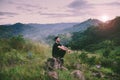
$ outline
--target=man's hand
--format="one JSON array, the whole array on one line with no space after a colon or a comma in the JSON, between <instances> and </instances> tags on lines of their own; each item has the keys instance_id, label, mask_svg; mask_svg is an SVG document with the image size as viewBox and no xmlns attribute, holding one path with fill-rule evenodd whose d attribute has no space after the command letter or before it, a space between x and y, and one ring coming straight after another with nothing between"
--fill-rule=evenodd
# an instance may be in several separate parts
<instances>
[{"instance_id":1,"label":"man's hand","mask_svg":"<svg viewBox=\"0 0 120 80\"><path fill-rule=\"evenodd\" d=\"M63 50L69 52L67 53L71 53L73 51L71 50L66 47L62 45L63 46L59 46L57 47Z\"/></svg>"},{"instance_id":2,"label":"man's hand","mask_svg":"<svg viewBox=\"0 0 120 80\"><path fill-rule=\"evenodd\" d=\"M72 51L68 49L67 52L70 54Z\"/></svg>"}]
</instances>

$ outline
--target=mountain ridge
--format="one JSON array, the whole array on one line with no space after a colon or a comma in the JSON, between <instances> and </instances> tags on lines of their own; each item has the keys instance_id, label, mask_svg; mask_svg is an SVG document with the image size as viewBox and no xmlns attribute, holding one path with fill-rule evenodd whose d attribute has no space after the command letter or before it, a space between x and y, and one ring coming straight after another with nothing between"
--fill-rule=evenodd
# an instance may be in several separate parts
<instances>
[{"instance_id":1,"label":"mountain ridge","mask_svg":"<svg viewBox=\"0 0 120 80\"><path fill-rule=\"evenodd\" d=\"M10 37L18 35L22 35L26 38L28 38L34 40L45 40L47 36L48 37L50 35L56 35L60 34L69 33L81 31L85 31L88 27L95 26L99 26L97 25L104 24L102 22L96 19L88 19L88 20L78 23L58 23L52 24L54 23L50 24L42 24L34 23L24 24L19 22L12 25L0 25L0 34L1 38L4 37Z\"/></svg>"},{"instance_id":2,"label":"mountain ridge","mask_svg":"<svg viewBox=\"0 0 120 80\"><path fill-rule=\"evenodd\" d=\"M75 25L71 28L67 29L66 31L76 32L81 31L85 31L88 27L95 26L100 26L98 25L103 24L103 22L97 19L91 19L91 18L87 20Z\"/></svg>"}]
</instances>

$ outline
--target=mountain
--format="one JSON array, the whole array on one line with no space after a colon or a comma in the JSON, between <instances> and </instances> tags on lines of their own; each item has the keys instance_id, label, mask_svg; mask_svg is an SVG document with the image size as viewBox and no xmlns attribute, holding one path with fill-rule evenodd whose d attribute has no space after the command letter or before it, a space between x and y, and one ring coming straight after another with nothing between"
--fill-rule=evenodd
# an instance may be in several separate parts
<instances>
[{"instance_id":1,"label":"mountain","mask_svg":"<svg viewBox=\"0 0 120 80\"><path fill-rule=\"evenodd\" d=\"M49 35L55 35L67 33L82 31L86 30L87 28L93 26L97 26L101 24L102 24L102 22L96 19L89 19L85 21L80 23L64 23L48 24L31 24L33 23L29 24L26 24L18 23L11 25L0 25L0 38L5 38L14 36L18 35L22 35L26 38L28 38L34 40L42 40L46 39Z\"/></svg>"},{"instance_id":2,"label":"mountain","mask_svg":"<svg viewBox=\"0 0 120 80\"><path fill-rule=\"evenodd\" d=\"M64 31L62 30L69 28L74 27L72 26L78 23L63 23L49 24L29 24L15 23L17 24L9 25L0 25L0 38L6 38L18 35L22 35L26 38L27 38L35 40L39 40L44 39L50 35L55 35L64 33Z\"/></svg>"},{"instance_id":3,"label":"mountain","mask_svg":"<svg viewBox=\"0 0 120 80\"><path fill-rule=\"evenodd\" d=\"M81 33L81 31L77 32L73 32L72 34L72 38L70 43L69 44L72 49L83 49L87 50L92 51L103 48L107 48L105 49L115 46L120 46L120 36L119 38L120 34L120 17L116 17L116 18L105 23L103 23L103 24L96 27L96 26L89 27L88 29Z\"/></svg>"},{"instance_id":4,"label":"mountain","mask_svg":"<svg viewBox=\"0 0 120 80\"><path fill-rule=\"evenodd\" d=\"M120 32L120 17L116 17L116 18L105 23L99 27L98 26L99 30L100 36L102 36L106 38L111 38L111 39L115 38L119 38Z\"/></svg>"},{"instance_id":5,"label":"mountain","mask_svg":"<svg viewBox=\"0 0 120 80\"><path fill-rule=\"evenodd\" d=\"M98 26L104 23L102 23L102 22L96 19L89 19L85 21L75 25L72 27L65 30L65 31L69 32L73 32L84 31L89 27L94 26Z\"/></svg>"},{"instance_id":6,"label":"mountain","mask_svg":"<svg viewBox=\"0 0 120 80\"><path fill-rule=\"evenodd\" d=\"M22 33L24 30L26 26L26 25L19 23L17 23L13 25L0 25L0 38L6 38L14 36L21 34L22 36Z\"/></svg>"}]
</instances>

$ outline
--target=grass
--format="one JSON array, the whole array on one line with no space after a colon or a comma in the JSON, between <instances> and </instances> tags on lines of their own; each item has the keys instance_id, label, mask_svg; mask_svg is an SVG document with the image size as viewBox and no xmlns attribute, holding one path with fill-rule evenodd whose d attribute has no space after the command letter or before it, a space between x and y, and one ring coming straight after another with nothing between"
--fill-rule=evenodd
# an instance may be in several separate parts
<instances>
[{"instance_id":1,"label":"grass","mask_svg":"<svg viewBox=\"0 0 120 80\"><path fill-rule=\"evenodd\" d=\"M51 79L47 76L44 67L45 69L45 61L49 58L51 57L51 47L45 44L37 42L34 42L26 40L22 42L16 41L20 39L18 39L15 38L15 43L19 43L20 45L19 46L15 44L11 40L11 39L0 40L0 76L0 80L49 80ZM83 51L72 51L74 52L70 54L66 54L64 60L65 60L65 64L64 64L68 69L68 71L61 70L57 70L58 75L59 79L60 80L78 80L72 76L71 73L72 71L77 69L80 70L84 73L86 80L110 80L115 79L110 76L114 73L112 69L110 68L105 67L99 68L101 69L96 68L96 64L99 63L100 63L101 55L103 50L99 50L94 53L95 54ZM92 75L93 71L99 71L106 77L107 75L107 78L100 78L93 76ZM118 48L114 48L116 49L111 52L111 57L113 54L117 54L118 55L120 49ZM79 64L80 66L80 68L78 69L76 66L76 64ZM92 63L94 59L95 64L90 65L91 61ZM86 55L82 55L82 54L87 53L87 56ZM81 55L83 56L81 57L80 57ZM96 56L95 57L95 58L92 57ZM19 38L21 39L23 38ZM117 79L119 80L119 78ZM15 47L16 46L18 47Z\"/></svg>"},{"instance_id":2,"label":"grass","mask_svg":"<svg viewBox=\"0 0 120 80\"><path fill-rule=\"evenodd\" d=\"M51 51L48 45L42 44L43 43L30 42L32 41L28 42L28 41L24 44L23 45L23 46L18 49L11 47L15 44L13 43L14 44L9 44L10 40L1 40L0 43L2 43L2 45L0 45L0 64L1 62L0 67L0 76L1 80L42 80L45 78L43 77L45 72L44 69L44 62L48 59L46 58L51 57L50 51ZM17 44L16 47L18 46Z\"/></svg>"},{"instance_id":3,"label":"grass","mask_svg":"<svg viewBox=\"0 0 120 80\"><path fill-rule=\"evenodd\" d=\"M77 79L73 77L70 73L72 72L68 71L64 71L58 70L59 78L59 80L77 80Z\"/></svg>"}]
</instances>

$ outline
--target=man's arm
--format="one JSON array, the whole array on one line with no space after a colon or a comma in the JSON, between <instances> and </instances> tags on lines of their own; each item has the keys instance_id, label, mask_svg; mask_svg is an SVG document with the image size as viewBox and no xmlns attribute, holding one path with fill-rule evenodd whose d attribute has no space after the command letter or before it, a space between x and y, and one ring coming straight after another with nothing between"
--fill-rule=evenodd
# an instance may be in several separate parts
<instances>
[{"instance_id":1,"label":"man's arm","mask_svg":"<svg viewBox=\"0 0 120 80\"><path fill-rule=\"evenodd\" d=\"M68 51L70 54L71 50L70 50L66 47L62 45L63 46L58 46L58 48L64 50L64 51Z\"/></svg>"}]
</instances>

